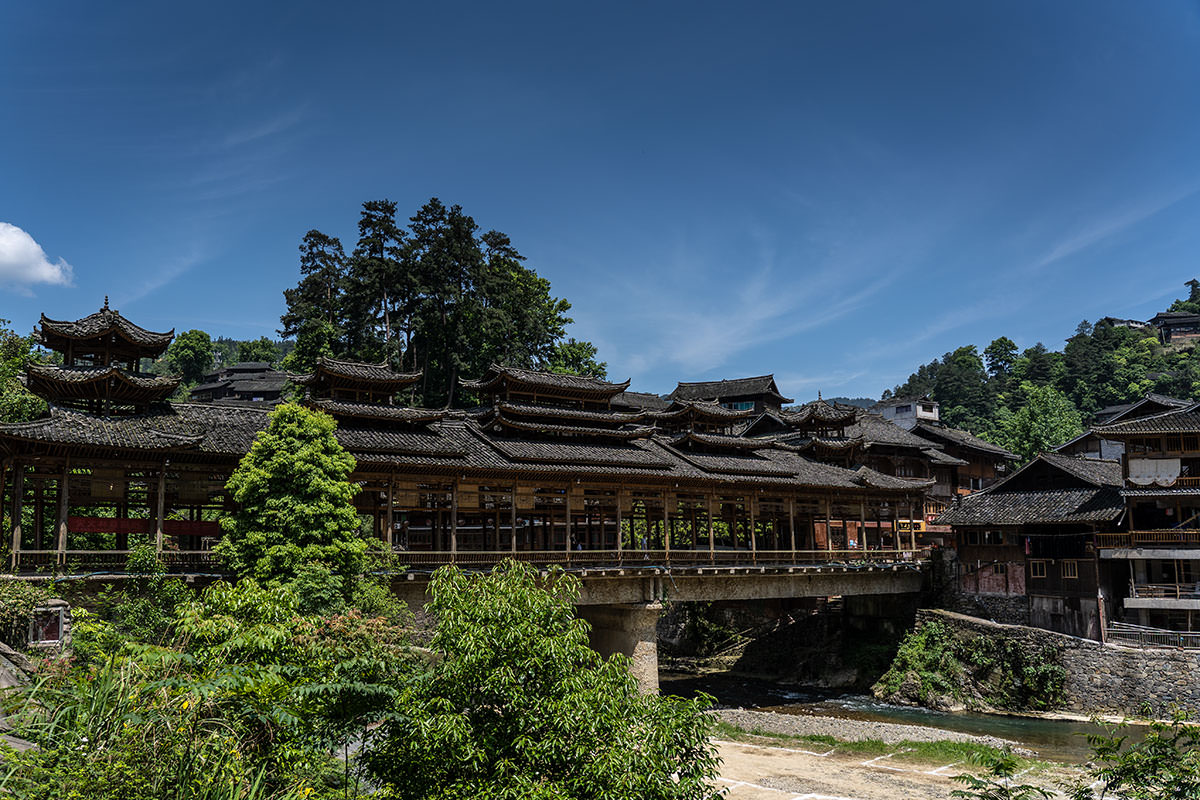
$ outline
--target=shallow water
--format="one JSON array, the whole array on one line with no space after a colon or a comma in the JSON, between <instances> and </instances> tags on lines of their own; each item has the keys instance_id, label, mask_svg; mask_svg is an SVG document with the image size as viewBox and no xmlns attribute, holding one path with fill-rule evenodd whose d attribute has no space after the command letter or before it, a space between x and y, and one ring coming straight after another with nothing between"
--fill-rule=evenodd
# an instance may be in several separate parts
<instances>
[{"instance_id":1,"label":"shallow water","mask_svg":"<svg viewBox=\"0 0 1200 800\"><path fill-rule=\"evenodd\" d=\"M688 697L702 691L716 698L718 705L784 713L914 725L996 737L1017 742L1038 753L1041 758L1070 763L1082 763L1090 758L1091 750L1086 738L1088 734L1104 734L1109 730L1105 726L1082 722L963 712L943 712L880 703L867 695L830 692L787 686L725 674L698 676L664 672L660 674L661 693ZM1122 734L1136 740L1142 737L1138 727L1123 729Z\"/></svg>"}]
</instances>

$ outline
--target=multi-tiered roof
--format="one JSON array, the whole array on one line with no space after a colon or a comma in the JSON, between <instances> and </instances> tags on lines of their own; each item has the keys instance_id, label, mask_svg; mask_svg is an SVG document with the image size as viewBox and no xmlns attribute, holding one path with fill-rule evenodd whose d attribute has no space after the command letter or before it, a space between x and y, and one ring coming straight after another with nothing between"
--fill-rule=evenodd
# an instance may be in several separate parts
<instances>
[{"instance_id":1,"label":"multi-tiered roof","mask_svg":"<svg viewBox=\"0 0 1200 800\"><path fill-rule=\"evenodd\" d=\"M311 373L292 376L292 380L305 388L310 398L358 403L391 405L397 393L414 385L422 376L422 372L404 373L394 371L386 363L374 364L320 357Z\"/></svg>"},{"instance_id":2,"label":"multi-tiered roof","mask_svg":"<svg viewBox=\"0 0 1200 800\"><path fill-rule=\"evenodd\" d=\"M42 345L62 355L62 364L33 364L27 370L27 387L34 393L56 406L74 408L102 415L141 412L170 396L180 384L177 377L146 374L140 368L142 359L153 359L165 352L174 337L174 330L164 333L152 332L130 322L117 311L109 308L108 297L100 311L75 321L52 320L42 314L36 336Z\"/></svg>"}]
</instances>

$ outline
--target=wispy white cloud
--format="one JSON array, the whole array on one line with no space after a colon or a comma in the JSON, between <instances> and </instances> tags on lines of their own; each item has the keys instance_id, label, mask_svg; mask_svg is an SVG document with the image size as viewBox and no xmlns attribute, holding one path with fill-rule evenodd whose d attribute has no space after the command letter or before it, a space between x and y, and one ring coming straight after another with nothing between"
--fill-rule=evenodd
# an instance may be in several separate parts
<instances>
[{"instance_id":1,"label":"wispy white cloud","mask_svg":"<svg viewBox=\"0 0 1200 800\"><path fill-rule=\"evenodd\" d=\"M804 395L811 395L818 391L827 397L837 393L828 390L839 388L869 373L867 369L849 370L843 369L815 375L799 373L775 373L777 384L785 395L793 397L799 402L809 399Z\"/></svg>"},{"instance_id":2,"label":"wispy white cloud","mask_svg":"<svg viewBox=\"0 0 1200 800\"><path fill-rule=\"evenodd\" d=\"M1195 184L1180 189L1176 189L1121 208L1094 219L1053 244L1043 256L1033 261L1029 269L1038 270L1063 260L1115 236L1127 230L1196 194L1200 189Z\"/></svg>"},{"instance_id":3,"label":"wispy white cloud","mask_svg":"<svg viewBox=\"0 0 1200 800\"><path fill-rule=\"evenodd\" d=\"M269 118L251 122L239 128L229 131L222 140L221 145L225 148L235 148L282 134L300 124L305 117L307 112L305 107L301 106L293 109L287 110Z\"/></svg>"},{"instance_id":4,"label":"wispy white cloud","mask_svg":"<svg viewBox=\"0 0 1200 800\"><path fill-rule=\"evenodd\" d=\"M31 294L30 287L37 284L71 286L73 282L72 266L60 258L52 263L41 246L25 231L12 223L0 222L0 284L23 294Z\"/></svg>"},{"instance_id":5,"label":"wispy white cloud","mask_svg":"<svg viewBox=\"0 0 1200 800\"><path fill-rule=\"evenodd\" d=\"M137 302L167 286L207 259L200 246L193 246L188 252L175 258L159 263L145 281L123 289L113 293L114 304L129 305Z\"/></svg>"}]
</instances>

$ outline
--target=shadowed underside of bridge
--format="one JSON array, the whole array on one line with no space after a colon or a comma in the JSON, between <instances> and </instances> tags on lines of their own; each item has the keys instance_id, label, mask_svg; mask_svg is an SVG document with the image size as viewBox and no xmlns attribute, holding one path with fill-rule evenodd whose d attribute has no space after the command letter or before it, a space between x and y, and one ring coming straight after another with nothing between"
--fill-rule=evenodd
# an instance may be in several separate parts
<instances>
[{"instance_id":1,"label":"shadowed underside of bridge","mask_svg":"<svg viewBox=\"0 0 1200 800\"><path fill-rule=\"evenodd\" d=\"M798 598L916 595L922 589L926 562L905 561L896 563L839 564L677 568L655 567L620 567L573 570L583 584L576 611L591 625L591 645L602 654L622 653L632 659L632 671L644 693L658 691L657 621L665 602L747 601ZM429 573L408 573L396 583L397 592L412 608L419 608L426 602Z\"/></svg>"}]
</instances>

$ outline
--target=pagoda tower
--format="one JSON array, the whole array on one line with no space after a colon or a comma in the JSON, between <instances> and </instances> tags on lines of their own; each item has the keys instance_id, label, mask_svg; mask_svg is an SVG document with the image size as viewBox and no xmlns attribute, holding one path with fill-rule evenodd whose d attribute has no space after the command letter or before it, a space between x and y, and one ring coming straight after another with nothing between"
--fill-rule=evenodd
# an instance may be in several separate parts
<instances>
[{"instance_id":1,"label":"pagoda tower","mask_svg":"<svg viewBox=\"0 0 1200 800\"><path fill-rule=\"evenodd\" d=\"M174 338L174 330L163 333L149 331L127 320L117 311L109 308L107 296L104 306L96 313L75 321L52 320L42 315L35 335L40 344L62 355L62 364L31 364L27 370L26 381L29 390L53 405L81 410L102 416L141 413L169 398L181 381L177 376L152 375L141 371L141 360L161 357Z\"/></svg>"}]
</instances>

